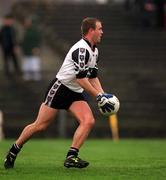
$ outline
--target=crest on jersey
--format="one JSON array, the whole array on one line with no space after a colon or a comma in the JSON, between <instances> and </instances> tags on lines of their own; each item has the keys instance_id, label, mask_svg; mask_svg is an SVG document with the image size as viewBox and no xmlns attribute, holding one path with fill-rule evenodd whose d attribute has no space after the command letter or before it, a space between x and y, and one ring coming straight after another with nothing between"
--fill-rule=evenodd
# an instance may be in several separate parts
<instances>
[{"instance_id":1,"label":"crest on jersey","mask_svg":"<svg viewBox=\"0 0 166 180\"><path fill-rule=\"evenodd\" d=\"M80 60L83 61L84 59L84 55L80 55Z\"/></svg>"},{"instance_id":2,"label":"crest on jersey","mask_svg":"<svg viewBox=\"0 0 166 180\"><path fill-rule=\"evenodd\" d=\"M85 52L85 48L80 48L80 52L83 54Z\"/></svg>"},{"instance_id":3,"label":"crest on jersey","mask_svg":"<svg viewBox=\"0 0 166 180\"><path fill-rule=\"evenodd\" d=\"M84 63L80 63L80 68L83 68L84 67Z\"/></svg>"}]
</instances>

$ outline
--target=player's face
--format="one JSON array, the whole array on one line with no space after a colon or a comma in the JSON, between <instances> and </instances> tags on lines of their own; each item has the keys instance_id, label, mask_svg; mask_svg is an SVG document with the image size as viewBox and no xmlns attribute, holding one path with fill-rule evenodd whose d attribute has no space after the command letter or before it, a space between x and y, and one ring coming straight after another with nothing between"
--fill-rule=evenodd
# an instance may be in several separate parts
<instances>
[{"instance_id":1,"label":"player's face","mask_svg":"<svg viewBox=\"0 0 166 180\"><path fill-rule=\"evenodd\" d=\"M93 39L93 40L95 44L100 42L101 40L101 38L103 34L102 26L101 22L96 22L96 29L94 30Z\"/></svg>"}]
</instances>

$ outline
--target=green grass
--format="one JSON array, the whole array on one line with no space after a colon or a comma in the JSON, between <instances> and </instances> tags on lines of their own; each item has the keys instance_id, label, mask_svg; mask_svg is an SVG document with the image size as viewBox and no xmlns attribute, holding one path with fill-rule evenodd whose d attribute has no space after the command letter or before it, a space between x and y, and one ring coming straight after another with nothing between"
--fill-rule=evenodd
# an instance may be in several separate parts
<instances>
[{"instance_id":1,"label":"green grass","mask_svg":"<svg viewBox=\"0 0 166 180\"><path fill-rule=\"evenodd\" d=\"M6 152L12 143L14 141L8 140L0 142L0 180L32 180L36 179L43 180L166 180L166 140L121 140L118 142L114 142L110 140L101 139L87 140L80 152L80 157L90 162L90 164L87 168L83 169L68 169L63 166L63 161L69 146L70 146L71 140L62 140L56 139L54 140L30 140L24 147L18 157L16 161L15 168L10 170L5 170L3 167L3 162Z\"/></svg>"}]
</instances>

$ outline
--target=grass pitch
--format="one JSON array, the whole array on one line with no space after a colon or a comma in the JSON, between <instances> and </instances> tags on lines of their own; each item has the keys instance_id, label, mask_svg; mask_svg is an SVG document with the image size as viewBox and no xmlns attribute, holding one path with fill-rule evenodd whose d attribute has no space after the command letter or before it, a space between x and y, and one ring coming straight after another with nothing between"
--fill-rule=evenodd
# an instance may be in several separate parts
<instances>
[{"instance_id":1,"label":"grass pitch","mask_svg":"<svg viewBox=\"0 0 166 180\"><path fill-rule=\"evenodd\" d=\"M63 166L63 161L69 146L70 146L71 140L61 140L57 139L51 140L39 140L30 140L24 147L20 153L16 161L15 167L14 169L6 170L3 167L3 162L6 152L13 142L14 141L9 140L1 141L0 144L0 180L46 180L166 180L166 140L121 140L118 142L114 142L108 139L97 139L87 140L80 152L80 157L90 162L90 164L87 168L83 169L68 169Z\"/></svg>"}]
</instances>

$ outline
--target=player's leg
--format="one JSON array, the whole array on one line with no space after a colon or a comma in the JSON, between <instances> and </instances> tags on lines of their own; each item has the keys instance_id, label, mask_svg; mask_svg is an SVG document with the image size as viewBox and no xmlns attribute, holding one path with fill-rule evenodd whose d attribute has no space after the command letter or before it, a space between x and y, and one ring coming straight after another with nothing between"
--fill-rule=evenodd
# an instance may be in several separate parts
<instances>
[{"instance_id":1,"label":"player's leg","mask_svg":"<svg viewBox=\"0 0 166 180\"><path fill-rule=\"evenodd\" d=\"M52 121L53 120L55 119L55 116L58 110L56 109L54 109L44 104L42 104L39 111L36 121L34 123L30 124L29 125L25 127L20 136L17 140L16 143L19 146L23 146L24 143L35 133L40 131L44 131Z\"/></svg>"},{"instance_id":2,"label":"player's leg","mask_svg":"<svg viewBox=\"0 0 166 180\"><path fill-rule=\"evenodd\" d=\"M6 169L15 167L14 166L14 163L17 155L19 152L21 148L32 136L34 134L38 132L46 129L52 120L54 120L55 116L57 112L57 110L49 107L47 105L43 104L42 104L39 111L36 121L31 124L30 124L26 126L17 140L16 143L13 144L8 153L5 160L4 166Z\"/></svg>"},{"instance_id":3,"label":"player's leg","mask_svg":"<svg viewBox=\"0 0 166 180\"><path fill-rule=\"evenodd\" d=\"M76 130L73 138L72 147L74 147L78 149L80 148L89 134L89 133L93 126L95 122L95 120L92 112L89 106L86 101L75 101L71 106L69 110L73 113L77 120L78 120L79 124L78 128Z\"/></svg>"},{"instance_id":4,"label":"player's leg","mask_svg":"<svg viewBox=\"0 0 166 180\"><path fill-rule=\"evenodd\" d=\"M66 159L64 163L65 166L68 167L72 167L83 168L89 165L90 164L86 161L84 161L79 158L78 157L78 153L80 148L83 144L87 137L95 122L92 112L89 106L86 101L76 101L71 105L69 109L74 115L78 121L79 123L79 125L75 132L71 146L70 150L68 151Z\"/></svg>"}]
</instances>

